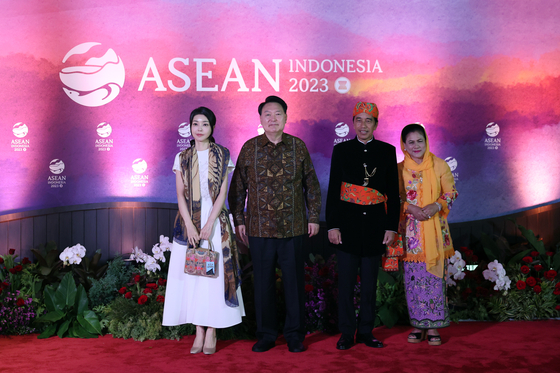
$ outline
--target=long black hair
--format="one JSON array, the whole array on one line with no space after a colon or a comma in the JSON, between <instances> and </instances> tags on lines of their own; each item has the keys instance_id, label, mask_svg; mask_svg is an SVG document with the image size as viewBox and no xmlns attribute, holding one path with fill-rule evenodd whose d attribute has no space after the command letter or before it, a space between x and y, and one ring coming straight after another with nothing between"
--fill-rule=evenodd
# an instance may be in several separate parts
<instances>
[{"instance_id":1,"label":"long black hair","mask_svg":"<svg viewBox=\"0 0 560 373\"><path fill-rule=\"evenodd\" d=\"M216 118L214 113L209 109L205 107L198 107L191 112L190 117L190 124L189 124L192 134L192 124L193 120L196 115L204 115L208 120L211 127L211 133L209 139L210 142L214 142L215 144L215 138L214 140L213 134L216 122ZM190 142L191 146L194 146L195 142L194 138Z\"/></svg>"}]
</instances>

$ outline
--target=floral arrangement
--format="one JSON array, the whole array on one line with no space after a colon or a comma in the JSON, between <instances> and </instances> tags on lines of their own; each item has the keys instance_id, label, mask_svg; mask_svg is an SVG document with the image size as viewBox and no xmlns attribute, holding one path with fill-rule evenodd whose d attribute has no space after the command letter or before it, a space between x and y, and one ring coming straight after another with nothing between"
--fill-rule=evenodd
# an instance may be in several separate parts
<instances>
[{"instance_id":1,"label":"floral arrangement","mask_svg":"<svg viewBox=\"0 0 560 373\"><path fill-rule=\"evenodd\" d=\"M505 290L507 295L507 290L510 289L511 280L506 276L506 272L502 264L495 260L488 264L488 269L483 271L483 275L485 279L495 283L494 290Z\"/></svg>"},{"instance_id":2,"label":"floral arrangement","mask_svg":"<svg viewBox=\"0 0 560 373\"><path fill-rule=\"evenodd\" d=\"M2 282L0 286L0 335L19 335L32 333L37 330L31 325L36 316L36 314L32 304L32 299L21 295L19 290L14 293L7 290L10 287L8 283Z\"/></svg>"},{"instance_id":3,"label":"floral arrangement","mask_svg":"<svg viewBox=\"0 0 560 373\"><path fill-rule=\"evenodd\" d=\"M460 251L455 251L455 253L452 257L447 259L448 270L446 280L447 285L452 286L456 285L456 282L453 280L460 280L464 279L465 275L464 268L465 270L466 262L462 258Z\"/></svg>"},{"instance_id":4,"label":"floral arrangement","mask_svg":"<svg viewBox=\"0 0 560 373\"><path fill-rule=\"evenodd\" d=\"M19 256L15 254L15 249L10 248L7 255L0 256L0 335L25 334L32 333L36 331L32 324L36 316L36 310L30 292L24 292L22 291L25 286L25 279L23 282L21 278L27 275L27 269L32 262L26 257L18 263L15 259Z\"/></svg>"},{"instance_id":5,"label":"floral arrangement","mask_svg":"<svg viewBox=\"0 0 560 373\"><path fill-rule=\"evenodd\" d=\"M465 256L468 270L463 268L463 280L448 289L453 319L498 320L496 321L545 319L560 316L560 287L558 276L560 268L560 243L554 250L546 250L541 239L537 238L532 231L517 225L526 241L510 245L502 237L495 240L483 235L480 256L474 254L473 250L462 246L450 260L448 268L450 275L454 273L451 260L455 260L456 265L459 251ZM488 258L488 262L478 259L485 256Z\"/></svg>"},{"instance_id":6,"label":"floral arrangement","mask_svg":"<svg viewBox=\"0 0 560 373\"><path fill-rule=\"evenodd\" d=\"M68 247L61 252L59 256L60 260L64 263L64 266L75 264L80 264L82 260L86 254L86 248L79 243L71 247Z\"/></svg>"},{"instance_id":7,"label":"floral arrangement","mask_svg":"<svg viewBox=\"0 0 560 373\"><path fill-rule=\"evenodd\" d=\"M145 253L137 247L134 248L130 256L130 260L134 260L138 263L144 263L146 271L154 273L162 270L161 266L157 261L164 263L167 261L165 256L165 252L170 252L172 246L169 242L169 238L162 235L160 235L160 242L153 246L152 251L153 256Z\"/></svg>"},{"instance_id":8,"label":"floral arrangement","mask_svg":"<svg viewBox=\"0 0 560 373\"><path fill-rule=\"evenodd\" d=\"M316 256L310 255L311 264L305 267L305 293L306 299L305 303L306 317L306 329L308 333L316 331L320 331L328 333L336 333L338 329L338 312L337 308L338 286L337 288L338 274L336 271L336 262L333 255L326 261L319 255Z\"/></svg>"}]
</instances>

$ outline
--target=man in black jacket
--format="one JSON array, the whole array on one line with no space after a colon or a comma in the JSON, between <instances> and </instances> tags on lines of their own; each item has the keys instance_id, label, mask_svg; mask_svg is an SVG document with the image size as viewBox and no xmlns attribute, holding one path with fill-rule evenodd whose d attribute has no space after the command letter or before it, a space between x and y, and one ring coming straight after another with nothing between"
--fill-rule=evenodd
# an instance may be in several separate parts
<instances>
[{"instance_id":1,"label":"man in black jacket","mask_svg":"<svg viewBox=\"0 0 560 373\"><path fill-rule=\"evenodd\" d=\"M333 149L326 209L329 242L336 246L339 272L339 329L343 333L337 344L338 349L344 350L353 346L356 333L356 343L364 343L370 347L380 348L384 345L372 336L376 313L376 299L377 275L386 246L394 241L398 225L400 208L397 165L395 146L376 140L373 135L378 125L378 108L374 103L358 102L353 110L353 125L357 138L337 145ZM357 323L354 310L353 295L358 273L360 267L361 286L360 309Z\"/></svg>"}]
</instances>

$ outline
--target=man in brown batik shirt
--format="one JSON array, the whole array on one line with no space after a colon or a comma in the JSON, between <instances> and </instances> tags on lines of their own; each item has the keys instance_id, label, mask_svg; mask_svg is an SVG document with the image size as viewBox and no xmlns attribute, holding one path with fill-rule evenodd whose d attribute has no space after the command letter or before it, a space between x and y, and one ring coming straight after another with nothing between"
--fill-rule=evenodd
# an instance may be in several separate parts
<instances>
[{"instance_id":1,"label":"man in brown batik shirt","mask_svg":"<svg viewBox=\"0 0 560 373\"><path fill-rule=\"evenodd\" d=\"M264 352L274 347L278 332L276 313L275 270L277 261L282 270L287 315L284 330L290 352L304 352L303 342L305 334L304 298L304 273L303 240L305 234L312 236L318 233L321 204L320 186L308 150L302 140L283 132L287 119L287 104L278 96L269 96L258 108L261 123L265 133L247 141L241 149L231 184L228 200L234 219L237 235L250 249L253 262L258 341L253 347L254 352ZM244 212L246 198L247 202L246 218ZM308 211L308 219L305 204Z\"/></svg>"}]
</instances>

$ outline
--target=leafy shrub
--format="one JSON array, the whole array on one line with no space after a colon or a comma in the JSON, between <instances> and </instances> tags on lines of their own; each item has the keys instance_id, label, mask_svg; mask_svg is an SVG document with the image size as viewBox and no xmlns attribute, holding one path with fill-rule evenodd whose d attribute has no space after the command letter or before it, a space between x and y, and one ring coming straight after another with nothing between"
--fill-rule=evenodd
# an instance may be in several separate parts
<instances>
[{"instance_id":1,"label":"leafy shrub","mask_svg":"<svg viewBox=\"0 0 560 373\"><path fill-rule=\"evenodd\" d=\"M90 299L92 308L94 308L100 305L107 305L117 297L119 289L124 285L129 282L133 272L136 269L132 266L127 266L120 256L109 262L105 275L99 279L91 279L92 284L88 294Z\"/></svg>"}]
</instances>

